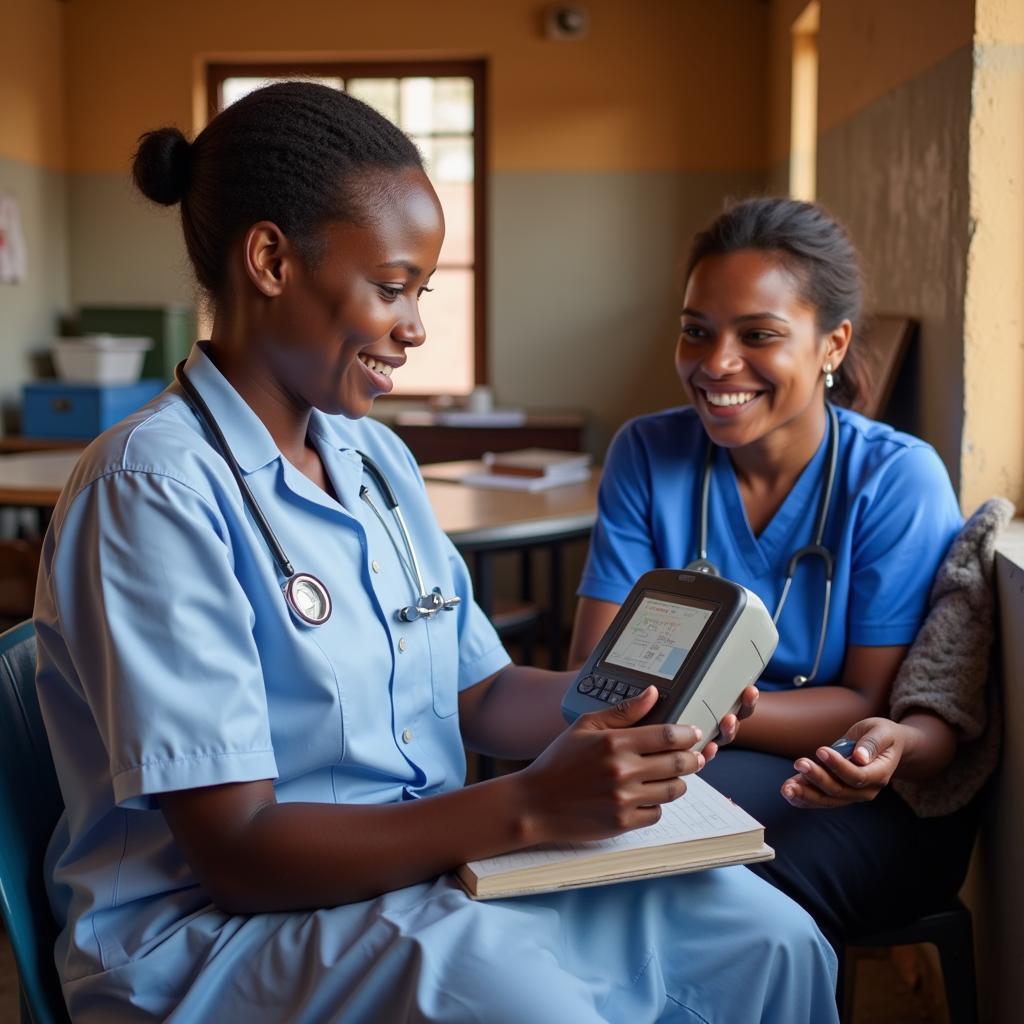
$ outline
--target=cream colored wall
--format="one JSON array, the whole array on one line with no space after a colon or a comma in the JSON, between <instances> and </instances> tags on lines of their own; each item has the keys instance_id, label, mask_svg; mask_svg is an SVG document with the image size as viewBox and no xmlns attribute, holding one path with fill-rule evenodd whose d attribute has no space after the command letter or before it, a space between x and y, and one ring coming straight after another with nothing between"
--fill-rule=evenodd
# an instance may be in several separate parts
<instances>
[{"instance_id":1,"label":"cream colored wall","mask_svg":"<svg viewBox=\"0 0 1024 1024\"><path fill-rule=\"evenodd\" d=\"M964 329L964 408L962 501L970 509L993 493L1005 494L1024 509L1024 187L1024 5L1018 0L977 0L977 33L974 46L973 98L970 125L969 197L972 231L967 254Z\"/></svg>"}]
</instances>

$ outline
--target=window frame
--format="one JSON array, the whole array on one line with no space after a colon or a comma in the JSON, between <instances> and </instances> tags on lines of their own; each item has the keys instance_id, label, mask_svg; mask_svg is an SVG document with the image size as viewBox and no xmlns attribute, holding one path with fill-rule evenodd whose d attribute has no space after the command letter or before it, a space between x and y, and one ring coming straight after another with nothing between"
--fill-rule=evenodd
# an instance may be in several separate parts
<instances>
[{"instance_id":1,"label":"window frame","mask_svg":"<svg viewBox=\"0 0 1024 1024\"><path fill-rule=\"evenodd\" d=\"M473 197L474 234L473 243L474 299L473 378L474 386L488 385L487 304L488 289L487 240L488 178L486 109L488 65L486 59L463 59L459 60L312 61L292 61L214 62L206 65L207 120L211 119L220 111L223 80L235 77L286 77L290 75L339 78L345 81L354 78L463 77L473 80L473 150L474 164ZM435 393L405 393L383 398L398 401L431 398Z\"/></svg>"}]
</instances>

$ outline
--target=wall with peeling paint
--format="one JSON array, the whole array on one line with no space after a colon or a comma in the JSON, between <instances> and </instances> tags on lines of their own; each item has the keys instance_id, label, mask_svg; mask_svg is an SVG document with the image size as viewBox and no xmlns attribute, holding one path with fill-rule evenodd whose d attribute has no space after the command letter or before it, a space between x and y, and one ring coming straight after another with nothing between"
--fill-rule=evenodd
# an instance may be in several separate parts
<instances>
[{"instance_id":1,"label":"wall with peeling paint","mask_svg":"<svg viewBox=\"0 0 1024 1024\"><path fill-rule=\"evenodd\" d=\"M974 0L856 0L822 0L819 36L819 73L817 198L848 226L864 263L869 311L909 315L922 323L919 353L918 395L909 413L916 430L939 450L955 484L959 485L963 418L963 293L969 232L968 167ZM807 0L773 0L768 21L772 60L769 102L769 184L775 191L786 191L789 147L790 27Z\"/></svg>"},{"instance_id":2,"label":"wall with peeling paint","mask_svg":"<svg viewBox=\"0 0 1024 1024\"><path fill-rule=\"evenodd\" d=\"M867 306L873 311L908 315L920 321L916 430L938 449L956 485L959 478L963 404L963 300L966 254L969 236L967 183L972 55L968 45L884 95L818 137L818 199L846 223L861 253L867 284Z\"/></svg>"}]
</instances>

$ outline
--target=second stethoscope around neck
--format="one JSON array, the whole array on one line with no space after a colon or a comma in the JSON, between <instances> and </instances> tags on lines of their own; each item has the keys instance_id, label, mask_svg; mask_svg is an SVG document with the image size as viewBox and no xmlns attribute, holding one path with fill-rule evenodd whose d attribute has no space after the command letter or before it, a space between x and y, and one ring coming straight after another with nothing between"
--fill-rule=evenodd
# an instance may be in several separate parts
<instances>
[{"instance_id":1,"label":"second stethoscope around neck","mask_svg":"<svg viewBox=\"0 0 1024 1024\"><path fill-rule=\"evenodd\" d=\"M814 662L809 675L795 675L793 685L802 686L812 681L818 673L823 653L829 618L834 562L833 555L822 541L832 499L838 455L839 427L837 414L831 403L826 403L828 418L829 439L828 456L819 501L812 542L793 552L788 561L783 589L772 619L777 624L788 597L800 561L806 558L819 558L822 562L825 574L825 589L821 624ZM701 488L700 529L698 557L685 568L719 576L718 568L708 559L709 500L713 461L717 446L709 440L704 467Z\"/></svg>"},{"instance_id":2,"label":"second stethoscope around neck","mask_svg":"<svg viewBox=\"0 0 1024 1024\"><path fill-rule=\"evenodd\" d=\"M333 604L328 588L319 578L309 573L296 572L246 481L225 437L209 407L187 375L183 360L175 369L175 378L189 403L211 433L237 484L244 502L272 555L284 582L282 587L287 604L294 616L307 625L322 626L331 616ZM364 484L360 488L360 497L369 507L381 523L416 591L415 603L399 608L395 614L398 621L411 622L421 618L431 618L440 610L451 611L462 601L458 596L445 598L439 586L426 591L414 546L393 490L381 468L364 452L357 452L365 469L374 480L395 520L405 549L404 554Z\"/></svg>"}]
</instances>

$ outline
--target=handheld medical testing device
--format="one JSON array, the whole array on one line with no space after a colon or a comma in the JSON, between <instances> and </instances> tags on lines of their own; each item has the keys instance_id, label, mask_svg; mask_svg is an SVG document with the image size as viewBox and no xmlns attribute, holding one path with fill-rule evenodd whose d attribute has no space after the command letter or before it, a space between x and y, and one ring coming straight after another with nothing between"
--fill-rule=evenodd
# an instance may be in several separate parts
<instances>
[{"instance_id":1,"label":"handheld medical testing device","mask_svg":"<svg viewBox=\"0 0 1024 1024\"><path fill-rule=\"evenodd\" d=\"M562 699L563 716L571 722L584 713L600 710L637 695L653 683L660 693L656 705L638 724L679 722L700 727L704 736L694 749L700 749L717 735L719 720L738 709L742 690L761 676L778 643L778 632L760 597L733 581L699 572L659 569L644 573L634 586L613 621Z\"/></svg>"}]
</instances>

